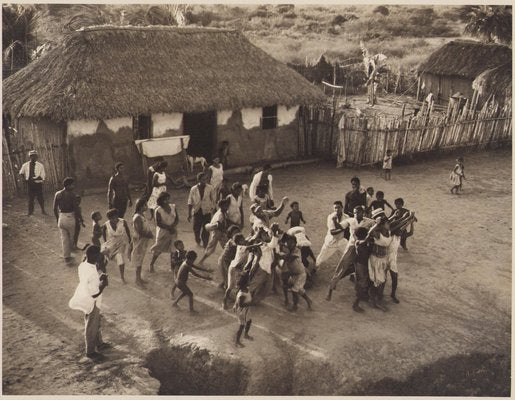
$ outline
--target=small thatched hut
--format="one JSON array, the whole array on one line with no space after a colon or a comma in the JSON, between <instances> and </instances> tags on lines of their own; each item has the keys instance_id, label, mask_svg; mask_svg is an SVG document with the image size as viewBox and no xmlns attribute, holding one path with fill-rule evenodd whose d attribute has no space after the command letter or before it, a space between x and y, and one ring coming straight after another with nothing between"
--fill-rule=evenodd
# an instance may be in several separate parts
<instances>
[{"instance_id":1,"label":"small thatched hut","mask_svg":"<svg viewBox=\"0 0 515 400\"><path fill-rule=\"evenodd\" d=\"M472 83L477 76L486 70L512 61L512 50L507 46L495 44L488 44L467 40L454 40L441 47L429 56L427 60L418 67L419 81L419 88L418 92L424 96L433 93L435 100L440 103L445 103L453 93L460 92L467 98L471 100L473 93Z\"/></svg>"},{"instance_id":2,"label":"small thatched hut","mask_svg":"<svg viewBox=\"0 0 515 400\"><path fill-rule=\"evenodd\" d=\"M501 106L511 101L512 93L512 64L511 62L485 71L478 76L473 82L473 88L477 93L479 100L481 104L492 98Z\"/></svg>"},{"instance_id":3,"label":"small thatched hut","mask_svg":"<svg viewBox=\"0 0 515 400\"><path fill-rule=\"evenodd\" d=\"M69 165L72 173L79 179L107 179L115 161L124 161L130 175L141 176L148 157L176 155L171 161L182 165L181 146L189 145L188 152L211 159L225 140L230 144L230 160L233 166L268 160L296 158L298 146L298 106L325 102L324 94L301 76L250 43L241 32L221 29L162 27L101 26L87 28L71 33L61 44L3 82L3 110L16 124L18 135L29 146L44 142L55 144L67 152L67 157L62 157Z\"/></svg>"}]
</instances>

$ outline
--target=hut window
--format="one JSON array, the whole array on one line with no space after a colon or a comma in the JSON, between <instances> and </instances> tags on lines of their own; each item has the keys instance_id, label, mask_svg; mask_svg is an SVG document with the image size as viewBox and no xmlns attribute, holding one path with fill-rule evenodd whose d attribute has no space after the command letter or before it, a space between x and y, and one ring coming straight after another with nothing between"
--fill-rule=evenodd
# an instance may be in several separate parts
<instances>
[{"instance_id":1,"label":"hut window","mask_svg":"<svg viewBox=\"0 0 515 400\"><path fill-rule=\"evenodd\" d=\"M148 139L152 136L150 135L151 129L151 119L150 115L138 115L137 117L133 117L133 131L135 139Z\"/></svg>"},{"instance_id":2,"label":"hut window","mask_svg":"<svg viewBox=\"0 0 515 400\"><path fill-rule=\"evenodd\" d=\"M277 105L272 105L274 106L263 107L262 112L261 125L262 129L273 129L277 127Z\"/></svg>"}]
</instances>

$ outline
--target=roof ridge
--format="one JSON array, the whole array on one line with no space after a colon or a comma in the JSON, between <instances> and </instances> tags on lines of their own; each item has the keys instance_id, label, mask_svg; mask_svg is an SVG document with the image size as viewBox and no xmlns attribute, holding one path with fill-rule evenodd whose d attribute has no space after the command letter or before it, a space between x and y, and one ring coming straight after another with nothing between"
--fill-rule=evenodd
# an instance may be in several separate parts
<instances>
[{"instance_id":1,"label":"roof ridge","mask_svg":"<svg viewBox=\"0 0 515 400\"><path fill-rule=\"evenodd\" d=\"M82 33L104 31L170 31L182 33L235 33L239 31L235 29L206 27L190 26L185 26L185 27L162 25L143 26L137 25L122 25L124 26L107 24L105 25L94 25L86 27L82 27L74 31L75 32Z\"/></svg>"}]
</instances>

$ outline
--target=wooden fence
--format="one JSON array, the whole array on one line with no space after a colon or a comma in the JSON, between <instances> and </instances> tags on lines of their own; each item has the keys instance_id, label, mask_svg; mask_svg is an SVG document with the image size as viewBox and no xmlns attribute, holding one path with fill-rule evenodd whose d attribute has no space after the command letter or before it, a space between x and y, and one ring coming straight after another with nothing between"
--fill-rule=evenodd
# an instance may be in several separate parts
<instances>
[{"instance_id":1,"label":"wooden fence","mask_svg":"<svg viewBox=\"0 0 515 400\"><path fill-rule=\"evenodd\" d=\"M371 165L382 161L387 149L391 149L394 157L409 157L421 153L471 147L481 149L497 143L512 142L512 116L511 103L501 108L497 104L487 103L481 111L467 110L466 106L460 110L448 108L447 113L434 114L429 110L422 110L418 115L405 118L397 117L342 117L342 113L333 113L330 108L315 109L303 108L300 120L299 154L306 156L317 156L337 160L339 165L346 164L356 166Z\"/></svg>"}]
</instances>

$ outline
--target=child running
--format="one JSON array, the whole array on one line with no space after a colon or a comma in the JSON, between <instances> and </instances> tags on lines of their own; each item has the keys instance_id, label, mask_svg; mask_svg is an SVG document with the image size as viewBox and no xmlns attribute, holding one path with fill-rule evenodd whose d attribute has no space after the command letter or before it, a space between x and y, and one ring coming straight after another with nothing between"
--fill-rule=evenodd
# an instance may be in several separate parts
<instances>
[{"instance_id":1,"label":"child running","mask_svg":"<svg viewBox=\"0 0 515 400\"><path fill-rule=\"evenodd\" d=\"M244 338L248 340L253 340L249 333L252 321L250 317L250 309L252 297L248 287L249 278L249 274L248 272L242 275L238 283L238 291L235 303L233 308L237 315L239 322L239 327L236 336L236 347L244 347L243 343L240 341L242 333L244 332Z\"/></svg>"},{"instance_id":2,"label":"child running","mask_svg":"<svg viewBox=\"0 0 515 400\"><path fill-rule=\"evenodd\" d=\"M304 221L302 213L299 209L299 202L295 201L291 203L291 205L292 211L289 212L286 219L285 224L288 224L288 221L290 221L290 228L296 227L300 226L301 221L302 222L306 225L305 219Z\"/></svg>"},{"instance_id":3,"label":"child running","mask_svg":"<svg viewBox=\"0 0 515 400\"><path fill-rule=\"evenodd\" d=\"M462 180L465 179L464 170L463 158L459 157L461 158L456 159L457 163L454 168L450 175L450 179L453 186L450 190L452 194L459 194L459 191L463 190L462 189Z\"/></svg>"},{"instance_id":4,"label":"child running","mask_svg":"<svg viewBox=\"0 0 515 400\"><path fill-rule=\"evenodd\" d=\"M175 288L179 288L182 292L178 298L172 303L172 307L178 307L178 303L183 297L188 296L189 298L189 309L190 313L197 313L193 306L193 293L187 285L187 281L190 273L199 278L207 280L212 280L212 278L208 276L204 276L195 272L195 269L209 273L213 271L211 269L207 269L197 266L193 264L197 257L197 253L194 251L188 251L186 255L186 260L182 264L179 269L172 292L174 292Z\"/></svg>"}]
</instances>

